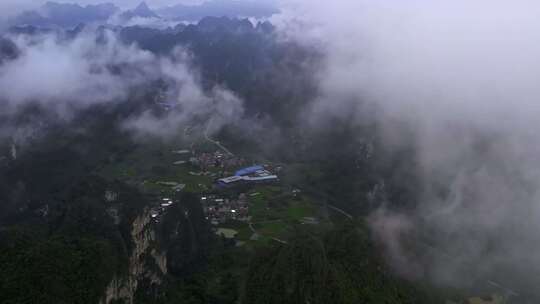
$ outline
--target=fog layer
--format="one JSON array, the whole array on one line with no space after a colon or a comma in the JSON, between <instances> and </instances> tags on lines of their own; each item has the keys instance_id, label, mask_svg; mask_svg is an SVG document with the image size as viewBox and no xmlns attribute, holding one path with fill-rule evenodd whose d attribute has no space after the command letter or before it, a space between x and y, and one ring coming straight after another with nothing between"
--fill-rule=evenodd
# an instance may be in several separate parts
<instances>
[{"instance_id":1,"label":"fog layer","mask_svg":"<svg viewBox=\"0 0 540 304\"><path fill-rule=\"evenodd\" d=\"M367 1L337 0L314 4L310 1L287 1L289 11L278 20L287 37L316 45L324 49L326 56L325 68L319 74L322 93L317 102L316 113L332 113L346 117L359 105L375 104L378 109L376 118L384 130L387 121L402 121L413 131L414 140L405 144L414 145L417 151L417 172L423 186L418 191L418 204L416 210L396 211L381 210L372 215L373 232L385 243L390 260L401 273L416 278L431 278L438 282L463 285L517 271L517 278L533 285L539 282L540 260L534 253L540 249L540 203L538 193L540 186L540 123L537 118L540 111L539 60L540 4L533 1L426 1ZM387 146L402 145L399 139L406 133L388 126L384 133ZM413 250L404 247L408 236L423 234ZM358 111L358 119L365 119L365 113Z\"/></svg>"},{"instance_id":2,"label":"fog layer","mask_svg":"<svg viewBox=\"0 0 540 304\"><path fill-rule=\"evenodd\" d=\"M137 99L139 104L154 105L153 109L163 107L172 109L160 114L149 110L141 115L129 118L124 124L127 128L155 135L174 135L181 125L189 123L195 118L200 122L212 118L212 131L218 131L223 124L237 119L243 112L243 103L235 94L221 87L215 87L209 90L203 90L197 69L191 65L191 55L179 48L167 56L158 56L140 49L135 45L124 45L113 32L89 29L72 39L54 34L32 36L20 35L12 38L18 50L18 56L14 59L5 61L0 67L0 97L3 107L0 113L15 114L26 105L37 104L65 119L70 119L79 111L98 104L117 104L130 99ZM153 92L147 96L144 92Z\"/></svg>"}]
</instances>

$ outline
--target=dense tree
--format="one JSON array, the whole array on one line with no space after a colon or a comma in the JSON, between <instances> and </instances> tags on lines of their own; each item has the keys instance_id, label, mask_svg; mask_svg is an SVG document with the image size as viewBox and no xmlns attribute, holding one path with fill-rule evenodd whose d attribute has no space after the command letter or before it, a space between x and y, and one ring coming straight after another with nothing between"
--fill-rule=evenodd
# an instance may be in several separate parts
<instances>
[{"instance_id":1,"label":"dense tree","mask_svg":"<svg viewBox=\"0 0 540 304\"><path fill-rule=\"evenodd\" d=\"M392 276L383 262L375 253L375 249L366 231L360 230L351 223L348 223L330 232L322 239L299 230L296 236L286 245L277 246L270 250L260 251L251 263L246 282L244 303L339 303L408 304L433 303L411 285Z\"/></svg>"}]
</instances>

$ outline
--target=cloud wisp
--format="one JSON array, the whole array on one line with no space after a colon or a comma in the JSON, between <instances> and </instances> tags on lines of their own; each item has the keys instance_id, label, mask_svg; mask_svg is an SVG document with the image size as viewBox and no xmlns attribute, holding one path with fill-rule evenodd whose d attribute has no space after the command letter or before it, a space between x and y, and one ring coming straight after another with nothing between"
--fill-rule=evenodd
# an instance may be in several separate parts
<instances>
[{"instance_id":1,"label":"cloud wisp","mask_svg":"<svg viewBox=\"0 0 540 304\"><path fill-rule=\"evenodd\" d=\"M173 109L161 115L153 115L150 111L124 122L125 127L136 131L149 133L155 135L173 135L180 125L201 117L214 118L216 132L225 123L238 119L243 114L243 103L236 95L224 88L218 87L208 90L203 89L196 69L192 66L190 56L184 51L178 48L172 54L165 56L158 56L140 49L135 45L124 45L113 32L88 29L73 39L67 39L56 34L32 36L20 35L12 38L19 51L19 55L15 59L4 62L0 67L0 99L4 105L3 113L16 113L23 105L38 104L68 120L76 112L97 104L119 103L133 97L135 93L145 88L152 89L152 84L157 83L165 84L160 94Z\"/></svg>"}]
</instances>

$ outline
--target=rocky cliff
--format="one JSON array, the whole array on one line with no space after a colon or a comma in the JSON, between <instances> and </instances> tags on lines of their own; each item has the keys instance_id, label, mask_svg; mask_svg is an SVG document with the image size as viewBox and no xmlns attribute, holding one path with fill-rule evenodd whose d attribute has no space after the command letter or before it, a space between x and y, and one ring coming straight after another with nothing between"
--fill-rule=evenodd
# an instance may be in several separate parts
<instances>
[{"instance_id":1,"label":"rocky cliff","mask_svg":"<svg viewBox=\"0 0 540 304\"><path fill-rule=\"evenodd\" d=\"M129 262L127 274L118 274L112 279L107 288L104 297L100 303L107 304L120 300L130 304L134 303L135 295L140 282L144 280L153 285L159 286L162 282L164 277L167 273L167 263L166 254L160 251L156 245L156 236L155 227L151 217L149 209L145 209L143 213L133 221L131 232L131 240L134 245L129 258Z\"/></svg>"}]
</instances>

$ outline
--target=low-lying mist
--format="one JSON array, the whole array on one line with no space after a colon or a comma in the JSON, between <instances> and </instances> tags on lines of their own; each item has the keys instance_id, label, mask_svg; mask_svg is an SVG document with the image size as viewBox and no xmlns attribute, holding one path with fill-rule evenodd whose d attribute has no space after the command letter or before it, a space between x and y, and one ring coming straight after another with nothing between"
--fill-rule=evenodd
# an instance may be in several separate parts
<instances>
[{"instance_id":1,"label":"low-lying mist","mask_svg":"<svg viewBox=\"0 0 540 304\"><path fill-rule=\"evenodd\" d=\"M197 68L193 66L190 53L179 47L169 54L160 56L141 49L135 45L127 45L121 42L116 33L103 29L88 28L73 37L69 37L62 32L46 33L38 35L8 35L7 37L15 46L17 55L0 65L0 100L3 104L1 115L14 116L31 105L37 105L49 112L53 112L58 119L69 121L76 118L76 114L95 105L119 104L128 100L137 99L140 103L155 106L127 118L122 123L123 127L141 135L174 136L179 128L195 119L202 122L212 118L211 132L219 131L223 124L236 120L243 114L243 102L233 92L217 85L209 89L203 89ZM151 111L157 107L167 108L167 111Z\"/></svg>"},{"instance_id":2,"label":"low-lying mist","mask_svg":"<svg viewBox=\"0 0 540 304\"><path fill-rule=\"evenodd\" d=\"M374 213L371 218L373 232L386 247L389 258L399 272L413 278L428 278L438 283L467 286L479 281L493 280L519 290L521 283L532 289L540 280L540 260L535 254L540 248L540 203L538 195L540 187L540 139L538 115L540 111L538 78L540 74L540 42L535 38L540 29L538 18L540 5L533 1L385 1L381 2L340 0L314 4L309 1L288 1L290 12L276 18L286 37L322 47L326 56L324 68L319 71L319 84L322 92L317 101L313 119L317 120L329 113L349 118L354 111L360 120L367 118L360 105L376 105L375 118L381 126L387 147L413 144L417 152L417 171L422 187L418 191L418 204L415 210L393 210L391 202L385 202L387 207ZM408 125L407 130L397 129L388 121L400 121ZM414 135L413 143L400 141L410 130ZM409 240L414 238L420 239L412 249Z\"/></svg>"}]
</instances>

